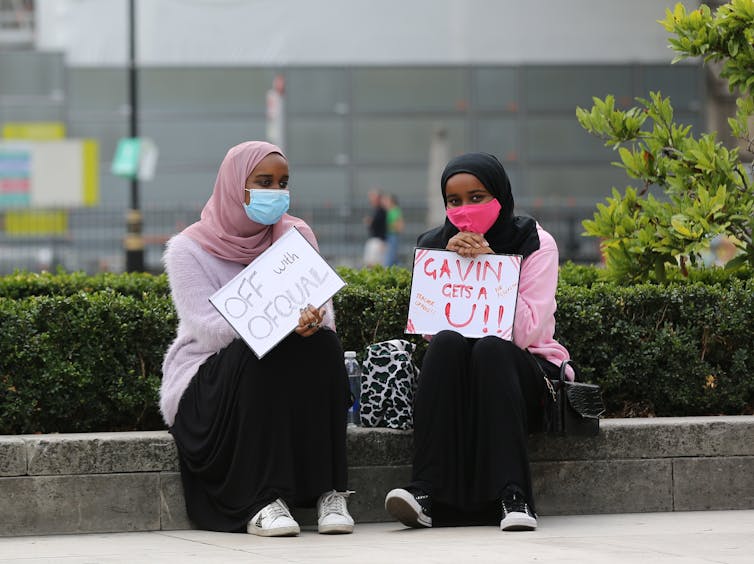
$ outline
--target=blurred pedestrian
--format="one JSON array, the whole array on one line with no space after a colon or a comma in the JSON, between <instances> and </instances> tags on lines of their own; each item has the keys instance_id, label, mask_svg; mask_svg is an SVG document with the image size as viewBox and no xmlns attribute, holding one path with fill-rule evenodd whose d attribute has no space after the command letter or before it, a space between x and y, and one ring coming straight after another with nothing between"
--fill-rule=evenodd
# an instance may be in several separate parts
<instances>
[{"instance_id":1,"label":"blurred pedestrian","mask_svg":"<svg viewBox=\"0 0 754 564\"><path fill-rule=\"evenodd\" d=\"M404 222L401 208L399 207L397 197L393 194L384 194L382 198L382 205L386 212L387 236L386 243L386 252L384 265L389 267L399 263L399 251L400 235L403 231L404 227Z\"/></svg>"},{"instance_id":2,"label":"blurred pedestrian","mask_svg":"<svg viewBox=\"0 0 754 564\"><path fill-rule=\"evenodd\" d=\"M369 190L368 197L371 208L371 212L369 216L365 217L364 221L368 229L368 237L364 247L363 262L365 267L370 267L384 264L386 250L387 228L387 215L382 203L382 194L377 190Z\"/></svg>"}]
</instances>

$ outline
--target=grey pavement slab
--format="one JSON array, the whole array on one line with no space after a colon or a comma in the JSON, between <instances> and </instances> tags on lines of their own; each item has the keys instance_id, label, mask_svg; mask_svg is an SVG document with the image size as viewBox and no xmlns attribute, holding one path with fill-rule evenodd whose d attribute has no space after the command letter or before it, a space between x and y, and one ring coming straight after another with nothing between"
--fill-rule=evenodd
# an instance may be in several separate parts
<instances>
[{"instance_id":1,"label":"grey pavement slab","mask_svg":"<svg viewBox=\"0 0 754 564\"><path fill-rule=\"evenodd\" d=\"M261 538L243 534L227 534L193 530L0 538L0 562L19 564L42 563L182 563L337 563L352 564L391 563L426 563L549 562L590 564L651 562L655 564L751 564L754 553L754 510L541 517L536 532L502 533L495 527L468 527L410 530L396 523L358 524L354 535L322 536L309 527L296 538Z\"/></svg>"}]
</instances>

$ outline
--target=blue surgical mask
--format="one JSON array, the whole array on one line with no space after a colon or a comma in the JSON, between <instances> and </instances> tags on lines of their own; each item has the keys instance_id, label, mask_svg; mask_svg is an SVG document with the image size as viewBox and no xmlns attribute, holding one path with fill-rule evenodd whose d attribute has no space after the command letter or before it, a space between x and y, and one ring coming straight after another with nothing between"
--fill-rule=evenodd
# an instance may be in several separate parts
<instances>
[{"instance_id":1,"label":"blue surgical mask","mask_svg":"<svg viewBox=\"0 0 754 564\"><path fill-rule=\"evenodd\" d=\"M288 210L290 203L290 194L289 190L281 189L244 189L250 192L250 202L247 206L244 201L244 209L249 219L255 222L266 225L271 225L277 223Z\"/></svg>"}]
</instances>

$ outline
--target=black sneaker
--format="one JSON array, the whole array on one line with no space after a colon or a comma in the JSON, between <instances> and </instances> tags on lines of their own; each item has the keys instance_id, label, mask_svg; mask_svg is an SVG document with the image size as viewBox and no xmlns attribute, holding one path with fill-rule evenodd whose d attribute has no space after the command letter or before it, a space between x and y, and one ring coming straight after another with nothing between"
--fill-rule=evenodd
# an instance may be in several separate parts
<instances>
[{"instance_id":1,"label":"black sneaker","mask_svg":"<svg viewBox=\"0 0 754 564\"><path fill-rule=\"evenodd\" d=\"M503 531L522 531L535 530L537 526L537 521L535 516L530 509L524 498L518 493L512 493L504 498L502 502L502 519L500 523L500 529Z\"/></svg>"},{"instance_id":2,"label":"black sneaker","mask_svg":"<svg viewBox=\"0 0 754 564\"><path fill-rule=\"evenodd\" d=\"M391 490L386 496L385 501L385 509L395 518L407 526L417 528L425 528L432 527L431 506L431 499L429 495L419 490L412 488L399 488Z\"/></svg>"}]
</instances>

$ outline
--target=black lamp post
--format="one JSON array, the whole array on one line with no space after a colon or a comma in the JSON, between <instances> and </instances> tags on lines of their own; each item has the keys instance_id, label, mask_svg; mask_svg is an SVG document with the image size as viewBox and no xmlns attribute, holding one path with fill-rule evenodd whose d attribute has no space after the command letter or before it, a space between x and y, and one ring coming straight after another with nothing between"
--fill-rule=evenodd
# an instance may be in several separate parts
<instances>
[{"instance_id":1,"label":"black lamp post","mask_svg":"<svg viewBox=\"0 0 754 564\"><path fill-rule=\"evenodd\" d=\"M130 180L130 206L126 215L127 232L124 241L124 247L126 255L126 271L133 272L142 272L144 268L144 243L142 235L142 216L140 208L138 171ZM135 18L135 0L129 0L128 6L129 34L129 66L128 73L130 118L129 136L134 139L138 138L138 79L136 63Z\"/></svg>"}]
</instances>

